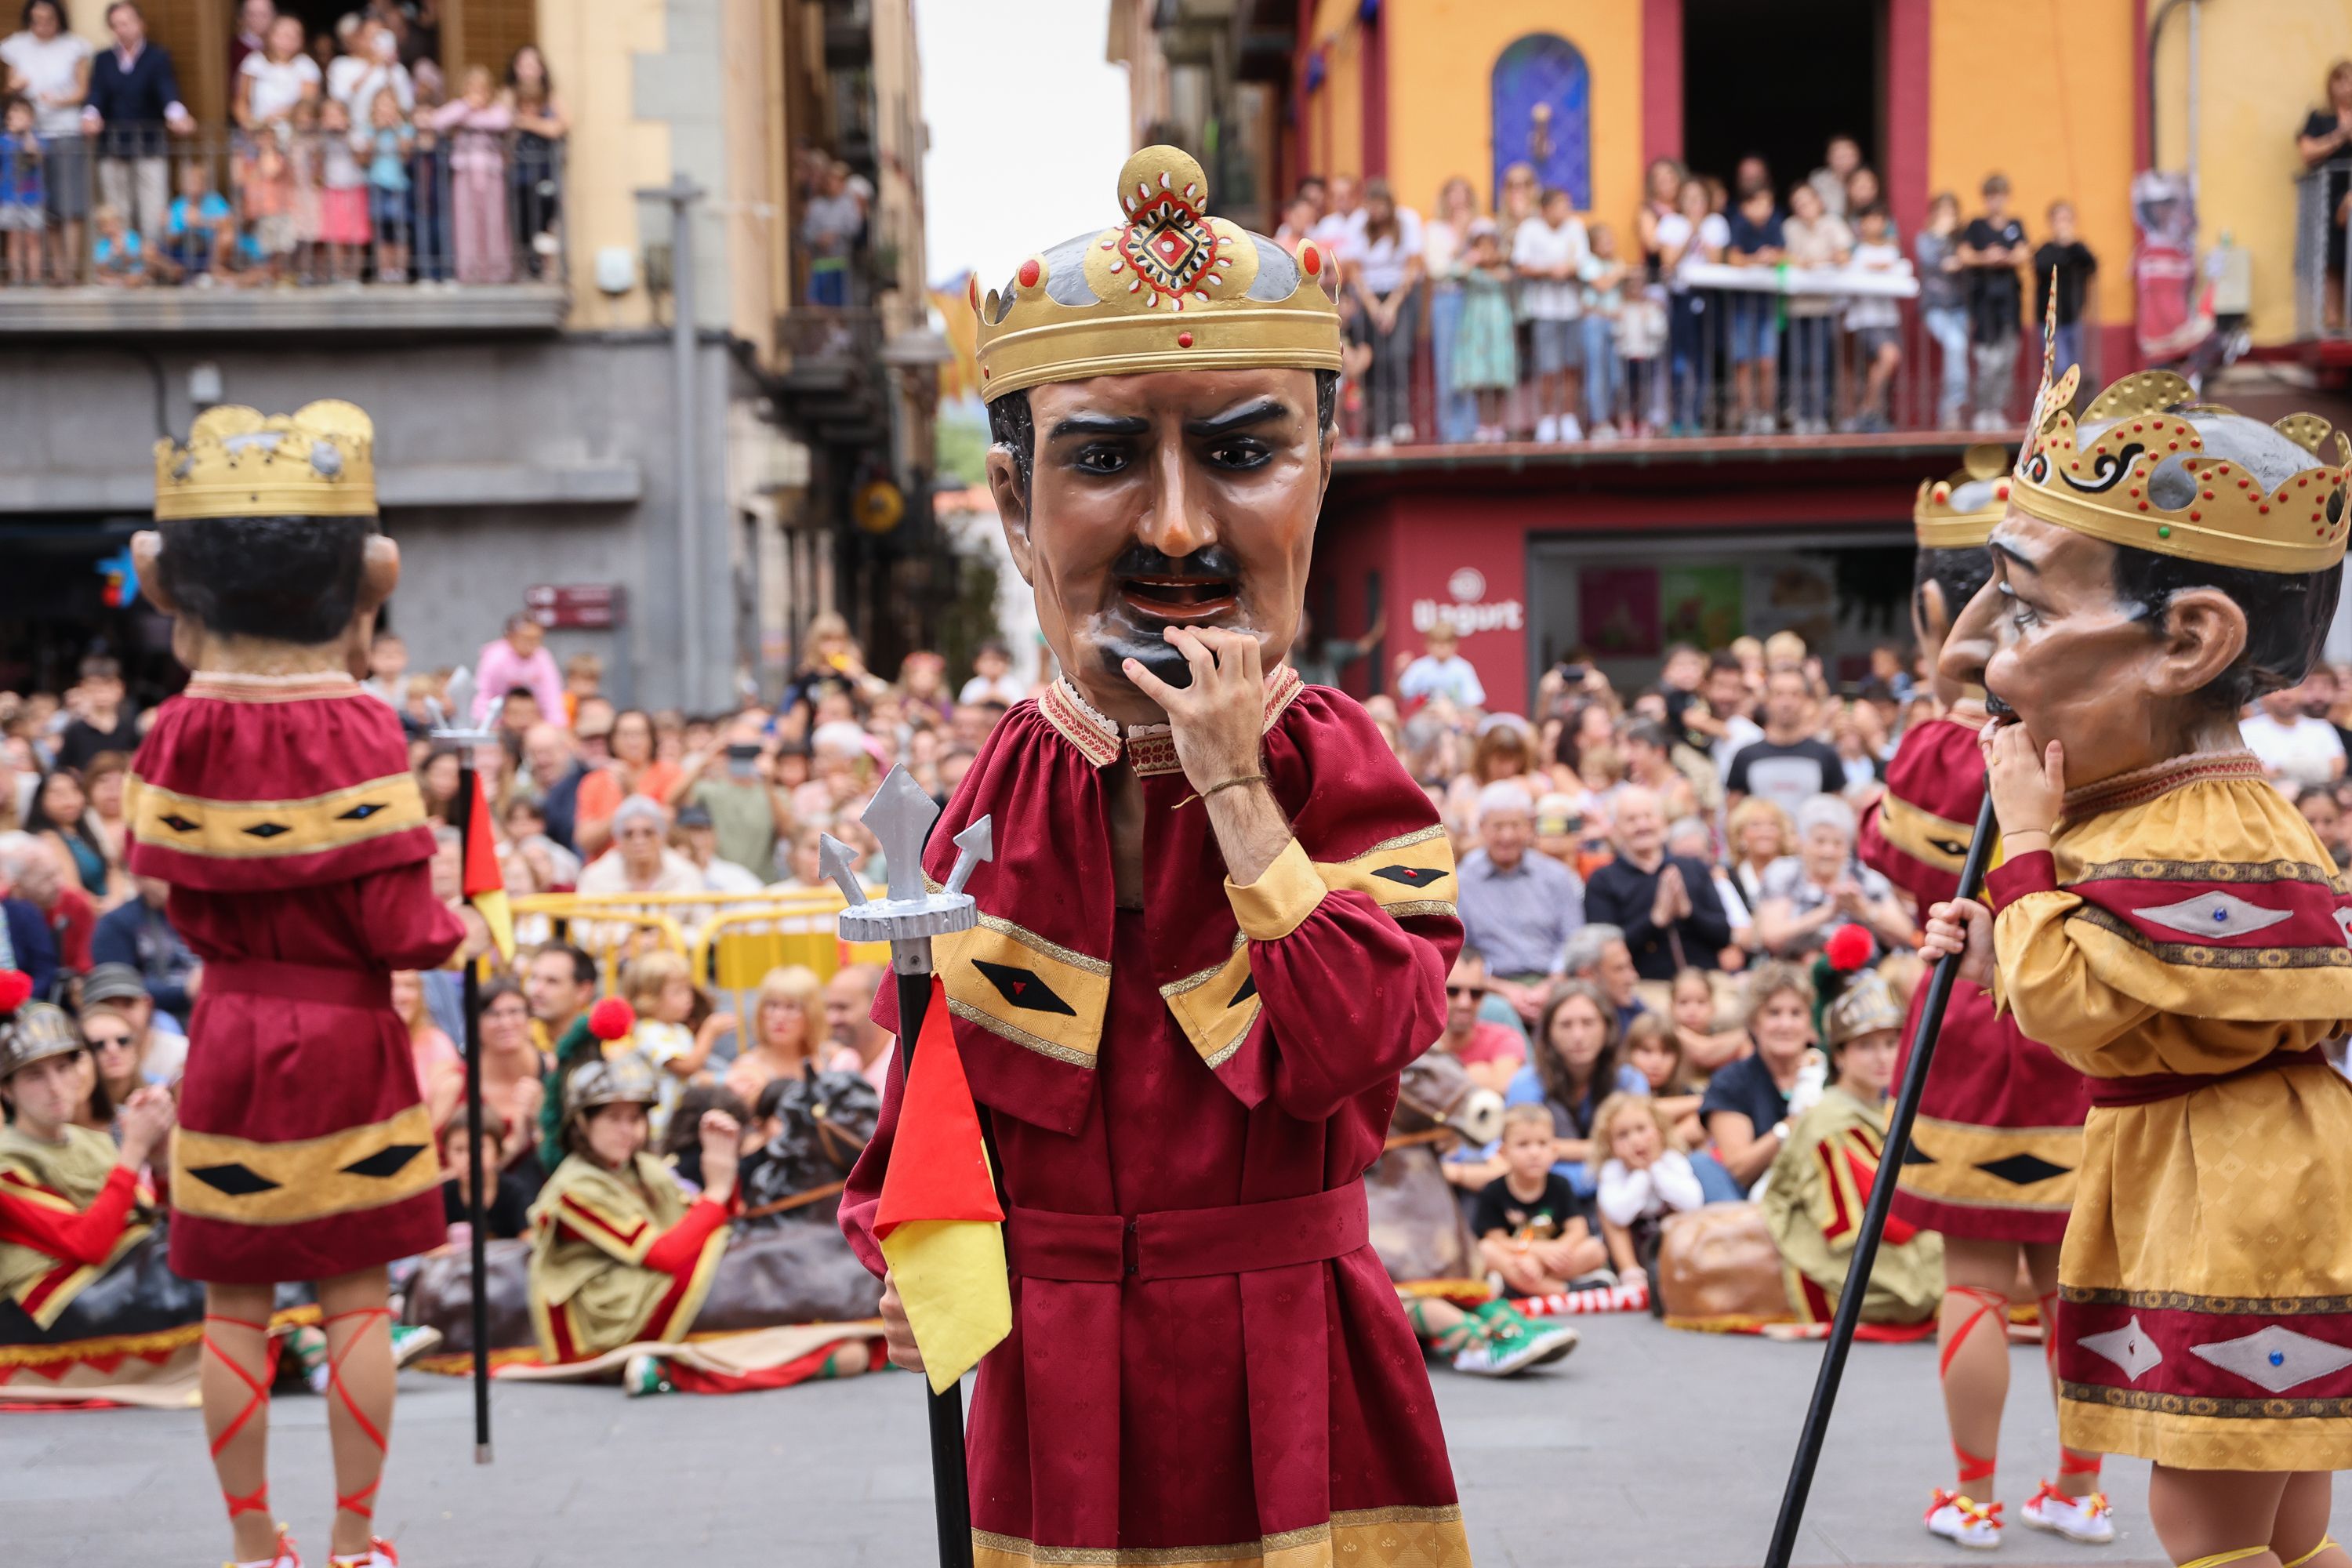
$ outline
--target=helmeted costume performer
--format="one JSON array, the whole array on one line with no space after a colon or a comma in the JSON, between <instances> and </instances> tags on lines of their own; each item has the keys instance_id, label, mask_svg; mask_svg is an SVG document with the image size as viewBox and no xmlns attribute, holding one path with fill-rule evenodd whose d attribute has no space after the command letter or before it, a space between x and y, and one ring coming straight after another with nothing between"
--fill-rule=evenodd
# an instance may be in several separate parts
<instances>
[{"instance_id":1,"label":"helmeted costume performer","mask_svg":"<svg viewBox=\"0 0 2352 1568\"><path fill-rule=\"evenodd\" d=\"M173 1290L156 1254L155 1197L138 1173L123 1163L112 1137L85 1126L64 1124L54 1140L31 1136L21 1115L0 1128L0 1379L11 1399L137 1398L140 1387L187 1377L197 1331L185 1287ZM84 1051L84 1043L72 1020L54 1005L18 999L11 1012L5 994L25 976L0 971L0 1086L34 1063ZM162 1289L140 1292L141 1274L163 1282Z\"/></svg>"},{"instance_id":2,"label":"helmeted costume performer","mask_svg":"<svg viewBox=\"0 0 2352 1568\"><path fill-rule=\"evenodd\" d=\"M2155 1460L2150 1510L2175 1561L2346 1567L2326 1527L2330 1471L2352 1465L2352 1260L2341 1223L2352 1202L2352 1089L2318 1049L2352 1026L2352 891L2311 829L2238 742L2236 713L2256 693L2299 681L2315 657L2335 609L2346 542L2347 439L2308 415L2268 425L2196 402L2179 377L2146 372L2109 386L2075 422L2074 370L2044 390L1993 545L1997 577L1961 618L1985 616L2001 629L1986 683L2020 720L1987 738L2006 860L1988 880L1996 994L2025 1031L2092 1078L2081 1174L2062 1258L2056 1360L2064 1442ZM1980 913L1968 948L1973 964L1985 953Z\"/></svg>"},{"instance_id":3,"label":"helmeted costume performer","mask_svg":"<svg viewBox=\"0 0 2352 1568\"><path fill-rule=\"evenodd\" d=\"M608 1169L585 1152L579 1139L580 1123L596 1108L615 1104L658 1105L658 1080L646 1058L634 1052L588 1062L574 1070L565 1083L562 1133L569 1152L542 1189L531 1209L530 1301L542 1352L551 1363L575 1362L639 1342L682 1341L707 1295L728 1239L728 1218L737 1204L689 1197L660 1159L641 1150L626 1172Z\"/></svg>"},{"instance_id":4,"label":"helmeted costume performer","mask_svg":"<svg viewBox=\"0 0 2352 1568\"><path fill-rule=\"evenodd\" d=\"M1469 1561L1423 1356L1368 1235L1362 1173L1381 1152L1402 1069L1444 1031L1443 979L1460 942L1450 851L1433 811L1351 699L1304 684L1286 664L1329 451L1330 405L1341 341L1317 246L1297 255L1209 216L1200 165L1173 147L1135 153L1119 174L1123 223L1036 255L981 307L980 360L995 436L991 481L1066 677L1006 714L931 833L926 871L946 878L957 831L992 814L996 857L971 877L981 924L935 945L957 1047L1002 1177L1012 1295L1011 1334L981 1362L969 1443L975 1557L990 1568L1053 1562L1202 1563ZM842 1224L870 1268L886 1268L872 1229L905 1088L895 1062L879 1129L850 1180ZM1204 703L1216 693L1219 745L1240 733L1239 754L1206 778ZM1244 822L1273 830L1251 873L1234 867ZM1271 487L1284 498L1279 518L1236 526ZM1161 628L1204 626L1226 635L1191 642ZM885 987L875 1016L896 1028L896 996Z\"/></svg>"},{"instance_id":5,"label":"helmeted costume performer","mask_svg":"<svg viewBox=\"0 0 2352 1568\"><path fill-rule=\"evenodd\" d=\"M1962 978L1954 984L1892 1211L1895 1219L1941 1234L1948 1243L1937 1365L1952 1428L1958 1486L1929 1507L1930 1530L1986 1544L1998 1538L1999 1518L1991 1500L1998 1435L2010 1374L2006 1326L2021 1251L2036 1284L2044 1326L2054 1312L2056 1253L2074 1199L2089 1088L2080 1073L2025 1035L1984 988ZM1942 710L1906 728L1888 769L1885 793L1864 817L1859 855L1925 909L1954 897L1986 788L1979 735L1988 717L1980 680L1990 645L1951 639L1952 619L1991 575L1987 542L2007 507L2011 483L2002 447L1971 447L1963 471L1919 488L1913 621ZM2044 1479L2023 1517L2083 1541L2111 1541L2114 1530L2096 1486L2101 1457L2062 1448L2057 1480ZM1927 989L1916 987L1903 1035L1907 1061Z\"/></svg>"},{"instance_id":6,"label":"helmeted costume performer","mask_svg":"<svg viewBox=\"0 0 2352 1568\"><path fill-rule=\"evenodd\" d=\"M394 1380L383 1265L437 1247L445 1237L435 1131L420 1098L405 1026L389 1005L392 971L438 967L462 941L464 925L430 888L433 838L395 715L360 689L350 672L398 574L397 550L376 529L372 423L352 404L320 401L287 416L222 405L198 415L186 446L156 447L157 529L133 542L142 586L175 622L173 649L193 672L184 692L163 704L135 758L126 797L132 871L171 883L170 919L205 964L172 1155L170 1256L174 1271L210 1285L204 1385L208 1432L232 1521L250 1561L296 1562L281 1530L272 1557L254 1552L269 1530L266 1462L269 1288L280 1280L317 1280L329 1344L329 1417L337 1457L337 1517L338 1563L389 1563L390 1549L365 1535L383 1459Z\"/></svg>"},{"instance_id":7,"label":"helmeted costume performer","mask_svg":"<svg viewBox=\"0 0 2352 1568\"><path fill-rule=\"evenodd\" d=\"M1864 1101L1835 1081L1823 1088L1820 1100L1795 1121L1770 1170L1761 1204L1763 1217L1780 1252L1790 1307L1800 1323L1828 1323L1846 1285L1870 1188L1875 1179L1886 1129L1886 1107ZM1942 1288L1942 1245L1936 1234L1891 1219L1867 1283L1862 1321L1885 1324L1918 1324L1932 1312ZM1901 1026L1902 1014L1885 980L1874 971L1863 970L1821 1007L1820 1033L1832 1051L1862 1036Z\"/></svg>"}]
</instances>

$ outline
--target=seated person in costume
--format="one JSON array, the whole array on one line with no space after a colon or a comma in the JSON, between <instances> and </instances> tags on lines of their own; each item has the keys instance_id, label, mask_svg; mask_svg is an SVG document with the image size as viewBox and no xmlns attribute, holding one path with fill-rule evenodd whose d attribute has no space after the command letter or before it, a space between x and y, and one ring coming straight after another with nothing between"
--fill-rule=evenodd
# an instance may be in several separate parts
<instances>
[{"instance_id":1,"label":"seated person in costume","mask_svg":"<svg viewBox=\"0 0 2352 1568\"><path fill-rule=\"evenodd\" d=\"M541 1350L551 1363L583 1361L623 1346L650 1341L675 1342L685 1338L726 1245L728 1221L732 1212L740 1130L731 1119L710 1111L701 1124L703 1194L691 1201L672 1173L649 1152L651 1110L658 1104L657 1070L634 1053L580 1066L566 1080L561 1137L565 1154L532 1207L531 1306Z\"/></svg>"},{"instance_id":2,"label":"seated person in costume","mask_svg":"<svg viewBox=\"0 0 2352 1568\"><path fill-rule=\"evenodd\" d=\"M1477 1196L1472 1225L1486 1268L1501 1278L1506 1293L1514 1298L1548 1295L1610 1281L1588 1278L1606 1268L1607 1250L1591 1232L1580 1203L1567 1180L1553 1170L1552 1110L1540 1103L1511 1106L1505 1113L1501 1151L1507 1168Z\"/></svg>"},{"instance_id":3,"label":"seated person in costume","mask_svg":"<svg viewBox=\"0 0 2352 1568\"><path fill-rule=\"evenodd\" d=\"M87 1049L66 1014L50 1005L27 1000L31 983L20 971L0 971L0 1099L9 1107L10 1121L0 1129L0 1291L14 1307L0 1310L0 1341L81 1335L66 1315L81 1293L125 1258L151 1231L154 1199L143 1180L145 1166L173 1126L173 1105L167 1091L152 1086L136 1090L121 1109L122 1143L74 1121L89 1079ZM27 1336L18 1313L40 1332Z\"/></svg>"},{"instance_id":4,"label":"seated person in costume","mask_svg":"<svg viewBox=\"0 0 2352 1568\"><path fill-rule=\"evenodd\" d=\"M1848 927L1817 967L1816 982L1824 999L1818 1008L1834 1076L1815 1105L1797 1119L1775 1159L1761 1202L1764 1218L1780 1254L1790 1302L1801 1322L1827 1324L1843 1290L1885 1133L1886 1103L1905 1015L1881 974L1860 966L1870 955L1869 937L1857 927ZM1868 1284L1861 1318L1867 1323L1927 1323L1938 1310L1943 1285L1941 1237L1890 1217Z\"/></svg>"},{"instance_id":5,"label":"seated person in costume","mask_svg":"<svg viewBox=\"0 0 2352 1568\"><path fill-rule=\"evenodd\" d=\"M2351 442L2308 413L2268 424L2200 403L2187 381L2156 371L2125 377L2074 417L2077 372L2045 382L1991 546L1994 575L1955 627L1989 624L1998 643L1984 672L1998 724L1980 738L2005 859L1987 879L1987 902L1948 901L1931 910L1927 952L1963 956L1961 977L1989 985L2025 1034L2089 1076L2091 1109L2060 1263L2053 1357L2064 1446L2152 1460L2147 1511L2170 1561L2206 1568L2346 1568L2352 1560L2328 1535L2333 1472L2352 1466L2352 1415L2344 1346L2352 1336L2352 1261L2341 1228L2352 1201L2352 1089L2323 1049L2352 1027L2352 896L2317 837L2243 744L2238 716L2255 697L2301 682L2322 650L2340 594Z\"/></svg>"}]
</instances>

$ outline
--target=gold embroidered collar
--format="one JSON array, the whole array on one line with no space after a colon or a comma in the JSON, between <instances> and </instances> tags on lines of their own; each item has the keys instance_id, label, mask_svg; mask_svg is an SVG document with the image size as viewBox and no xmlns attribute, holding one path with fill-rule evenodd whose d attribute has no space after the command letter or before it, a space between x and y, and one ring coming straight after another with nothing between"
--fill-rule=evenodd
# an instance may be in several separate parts
<instances>
[{"instance_id":1,"label":"gold embroidered collar","mask_svg":"<svg viewBox=\"0 0 2352 1568\"><path fill-rule=\"evenodd\" d=\"M1181 772L1170 726L1165 723L1123 727L1088 704L1073 682L1066 676L1058 678L1039 694L1039 709L1055 731L1082 753L1090 764L1099 769L1118 759L1123 751L1139 777ZM1279 666L1267 681L1261 733L1270 731L1304 687L1304 681L1290 666Z\"/></svg>"},{"instance_id":2,"label":"gold embroidered collar","mask_svg":"<svg viewBox=\"0 0 2352 1568\"><path fill-rule=\"evenodd\" d=\"M2065 793L2063 808L2064 818L2074 821L2142 805L2191 784L2238 778L2265 778L2263 768L2251 750L2238 749L2225 752L2195 753L2169 759Z\"/></svg>"}]
</instances>

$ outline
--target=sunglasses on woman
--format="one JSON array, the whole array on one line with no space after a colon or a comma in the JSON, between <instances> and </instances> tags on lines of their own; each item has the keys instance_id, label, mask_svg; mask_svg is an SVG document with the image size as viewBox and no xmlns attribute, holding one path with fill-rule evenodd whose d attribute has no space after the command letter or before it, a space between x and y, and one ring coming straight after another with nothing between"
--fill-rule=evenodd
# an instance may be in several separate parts
<instances>
[{"instance_id":1,"label":"sunglasses on woman","mask_svg":"<svg viewBox=\"0 0 2352 1568\"><path fill-rule=\"evenodd\" d=\"M1446 989L1450 998L1458 999L1465 997L1475 998L1483 998L1489 993L1486 986L1449 984Z\"/></svg>"}]
</instances>

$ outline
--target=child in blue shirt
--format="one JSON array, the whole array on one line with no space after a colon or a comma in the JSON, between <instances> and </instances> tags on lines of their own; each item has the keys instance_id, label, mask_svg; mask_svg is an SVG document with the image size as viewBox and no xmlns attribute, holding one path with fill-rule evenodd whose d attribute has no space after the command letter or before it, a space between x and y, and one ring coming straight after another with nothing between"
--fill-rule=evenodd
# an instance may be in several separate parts
<instances>
[{"instance_id":1,"label":"child in blue shirt","mask_svg":"<svg viewBox=\"0 0 2352 1568\"><path fill-rule=\"evenodd\" d=\"M113 287L140 287L148 282L146 255L140 236L127 226L121 209L102 203L93 212L94 240L92 257L94 271L99 283Z\"/></svg>"},{"instance_id":2,"label":"child in blue shirt","mask_svg":"<svg viewBox=\"0 0 2352 1568\"><path fill-rule=\"evenodd\" d=\"M179 192L169 207L163 249L164 258L185 278L197 279L226 268L225 253L233 242L233 212L226 200L211 187L208 173L201 160L189 160L179 169Z\"/></svg>"},{"instance_id":3,"label":"child in blue shirt","mask_svg":"<svg viewBox=\"0 0 2352 1568\"><path fill-rule=\"evenodd\" d=\"M354 149L365 159L371 220L376 245L376 278L381 283L406 282L411 182L408 164L415 140L414 131L403 117L397 98L389 90L378 90L369 110L369 125L352 133Z\"/></svg>"},{"instance_id":4,"label":"child in blue shirt","mask_svg":"<svg viewBox=\"0 0 2352 1568\"><path fill-rule=\"evenodd\" d=\"M36 132L33 105L22 96L10 96L0 117L0 237L5 237L5 261L9 282L29 284L39 280L45 221L44 149Z\"/></svg>"}]
</instances>

